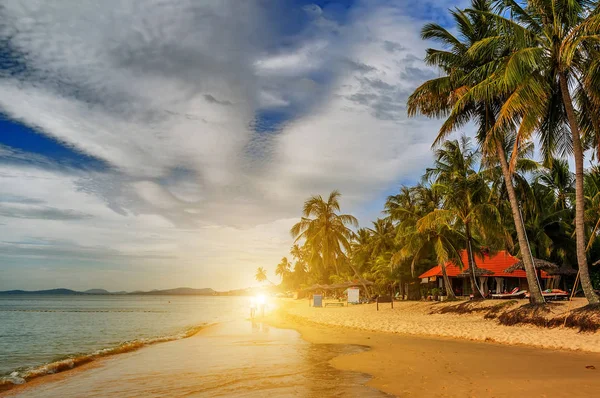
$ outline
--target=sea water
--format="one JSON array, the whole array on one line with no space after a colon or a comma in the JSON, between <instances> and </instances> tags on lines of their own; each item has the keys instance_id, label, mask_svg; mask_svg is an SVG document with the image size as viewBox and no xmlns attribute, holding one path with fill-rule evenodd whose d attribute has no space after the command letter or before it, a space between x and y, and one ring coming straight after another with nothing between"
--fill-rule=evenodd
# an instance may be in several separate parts
<instances>
[{"instance_id":1,"label":"sea water","mask_svg":"<svg viewBox=\"0 0 600 398\"><path fill-rule=\"evenodd\" d=\"M247 298L239 297L112 295L40 296L31 295L15 296L0 296L0 377L8 375L15 371L22 373L33 368L69 357L82 356L136 341L163 338L176 338L190 328L202 325L234 319L247 314Z\"/></svg>"},{"instance_id":2,"label":"sea water","mask_svg":"<svg viewBox=\"0 0 600 398\"><path fill-rule=\"evenodd\" d=\"M0 371L4 378L18 381L18 376L33 372L53 372L53 366L44 366L75 358L85 358L101 352L142 342L168 341L186 336L186 331L201 325L216 324L197 336L179 341L153 345L147 349L112 356L100 366L71 375L67 372L62 383L46 383L20 393L24 396L151 396L263 396L268 393L277 396L354 396L377 397L385 395L378 391L364 386L369 376L333 369L328 361L336 356L363 351L365 347L308 344L295 331L273 328L264 323L248 321L249 299L242 297L163 296L23 296L19 297L0 297Z\"/></svg>"}]
</instances>

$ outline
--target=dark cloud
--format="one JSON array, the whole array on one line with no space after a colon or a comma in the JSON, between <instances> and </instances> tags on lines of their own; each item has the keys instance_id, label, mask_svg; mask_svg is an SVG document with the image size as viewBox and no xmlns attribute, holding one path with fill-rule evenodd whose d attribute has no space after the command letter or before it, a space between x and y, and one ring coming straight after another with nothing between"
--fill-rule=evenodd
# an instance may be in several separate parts
<instances>
[{"instance_id":1,"label":"dark cloud","mask_svg":"<svg viewBox=\"0 0 600 398\"><path fill-rule=\"evenodd\" d=\"M28 207L26 208L22 207L8 206L0 205L0 216L10 218L29 219L52 220L61 220L68 221L89 219L93 216L84 213L69 209L65 210L52 207L44 206Z\"/></svg>"},{"instance_id":2,"label":"dark cloud","mask_svg":"<svg viewBox=\"0 0 600 398\"><path fill-rule=\"evenodd\" d=\"M207 102L222 105L229 106L234 104L230 101L226 100L220 100L216 99L213 95L209 94L205 94L204 97Z\"/></svg>"},{"instance_id":3,"label":"dark cloud","mask_svg":"<svg viewBox=\"0 0 600 398\"><path fill-rule=\"evenodd\" d=\"M436 74L430 69L410 67L406 67L404 72L400 73L402 78L412 82L423 82L431 79L436 77Z\"/></svg>"},{"instance_id":4,"label":"dark cloud","mask_svg":"<svg viewBox=\"0 0 600 398\"><path fill-rule=\"evenodd\" d=\"M388 41L387 40L383 42L384 49L389 52L391 53L400 52L406 50L406 47L402 46L402 45L396 42Z\"/></svg>"}]
</instances>

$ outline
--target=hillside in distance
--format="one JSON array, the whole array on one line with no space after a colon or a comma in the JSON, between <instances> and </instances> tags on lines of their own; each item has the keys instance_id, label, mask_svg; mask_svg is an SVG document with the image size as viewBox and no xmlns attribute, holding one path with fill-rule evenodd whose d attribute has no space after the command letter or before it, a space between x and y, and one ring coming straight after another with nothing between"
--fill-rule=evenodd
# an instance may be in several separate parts
<instances>
[{"instance_id":1,"label":"hillside in distance","mask_svg":"<svg viewBox=\"0 0 600 398\"><path fill-rule=\"evenodd\" d=\"M124 291L114 292L110 292L104 289L91 289L84 291L78 291L62 288L43 290L32 291L18 290L0 291L0 295L122 295L126 294L131 295L215 295L219 293L210 288L195 289L193 288L181 287L182 288L146 291L138 291L129 293Z\"/></svg>"},{"instance_id":2,"label":"hillside in distance","mask_svg":"<svg viewBox=\"0 0 600 398\"><path fill-rule=\"evenodd\" d=\"M154 290L146 292L138 292L130 293L128 294L151 295L213 295L217 293L214 289L208 288L197 289L185 287L180 287L180 288L160 290Z\"/></svg>"}]
</instances>

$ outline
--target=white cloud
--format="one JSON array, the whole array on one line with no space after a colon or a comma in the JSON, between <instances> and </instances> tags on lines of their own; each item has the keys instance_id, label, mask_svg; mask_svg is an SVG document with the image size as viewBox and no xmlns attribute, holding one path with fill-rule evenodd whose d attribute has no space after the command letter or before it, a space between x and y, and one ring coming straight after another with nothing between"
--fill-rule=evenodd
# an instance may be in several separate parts
<instances>
[{"instance_id":1,"label":"white cloud","mask_svg":"<svg viewBox=\"0 0 600 398\"><path fill-rule=\"evenodd\" d=\"M11 118L33 126L64 145L107 162L111 169L97 172L42 168L50 160L31 157L31 164L0 166L0 197L26 198L34 202L21 205L3 203L4 208L22 218L8 217L1 210L0 255L11 260L0 268L0 290L26 281L21 266L42 267L36 258L47 256L48 277L30 285L50 287L58 282L77 288L99 287L129 289L186 285L234 288L251 284L255 267L264 266L271 271L293 242L289 233L306 196L342 190L344 211L356 211L404 178L419 174L430 158L429 146L439 124L423 119L408 120L404 108L407 95L429 71L420 60L426 47L417 34L423 22L406 17L407 2L363 2L340 23L316 6L305 10L311 18L307 28L287 38L286 46L273 46L278 40L259 1L133 1L23 2L7 0L2 7L0 37L10 37L11 51L27 65L25 73L0 75L0 109ZM270 132L253 131L257 115L268 109L284 109L293 117ZM67 264L71 276L58 271L61 263Z\"/></svg>"}]
</instances>

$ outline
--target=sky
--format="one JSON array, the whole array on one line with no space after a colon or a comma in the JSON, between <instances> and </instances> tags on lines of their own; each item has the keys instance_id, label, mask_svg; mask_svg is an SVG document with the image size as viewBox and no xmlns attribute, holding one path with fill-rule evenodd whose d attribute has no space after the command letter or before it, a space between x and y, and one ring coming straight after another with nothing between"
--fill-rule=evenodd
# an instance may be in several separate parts
<instances>
[{"instance_id":1,"label":"sky","mask_svg":"<svg viewBox=\"0 0 600 398\"><path fill-rule=\"evenodd\" d=\"M432 160L430 146L441 122L406 115L406 100L415 87L438 74L422 62L426 48L432 45L420 39L420 28L427 22L449 23L447 9L461 4L456 0L356 0L352 1L248 0L76 0L70 1L4 0L0 6L0 290L57 288L127 290L172 288L182 286L226 290L253 286L256 267L264 266L275 283L274 268L293 243L289 230L299 218L303 202L311 195L327 196L334 188L341 191L342 212L355 214L363 227L379 216L386 197L396 192L402 184L416 181Z\"/></svg>"}]
</instances>

